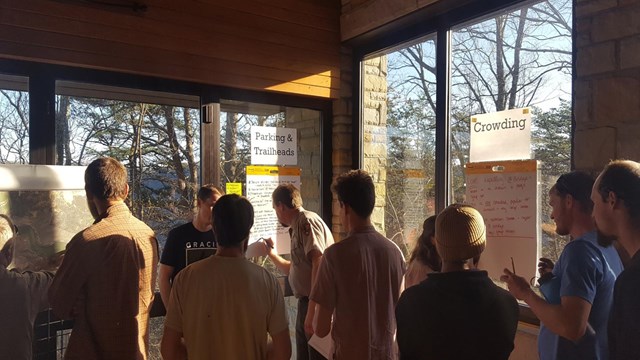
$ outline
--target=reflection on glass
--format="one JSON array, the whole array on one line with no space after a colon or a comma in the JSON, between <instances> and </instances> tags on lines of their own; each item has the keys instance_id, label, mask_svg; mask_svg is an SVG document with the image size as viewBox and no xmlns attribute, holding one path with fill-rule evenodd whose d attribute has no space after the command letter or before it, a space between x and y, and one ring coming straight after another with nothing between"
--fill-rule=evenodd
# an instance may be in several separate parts
<instances>
[{"instance_id":1,"label":"reflection on glass","mask_svg":"<svg viewBox=\"0 0 640 360\"><path fill-rule=\"evenodd\" d=\"M221 100L220 130L221 134L220 148L221 160L220 164L222 187L229 183L246 183L246 166L251 164L251 143L250 134L252 126L274 127L296 129L297 139L297 167L301 168L300 189L305 209L319 213L321 212L321 194L320 190L321 166L321 112L308 109L271 105L229 100ZM274 164L256 164L260 165L276 165Z\"/></svg>"},{"instance_id":2,"label":"reflection on glass","mask_svg":"<svg viewBox=\"0 0 640 360\"><path fill-rule=\"evenodd\" d=\"M155 230L162 246L169 230L175 226L191 219L197 191L199 187L200 137L199 110L194 108L117 100L57 95L56 100L56 162L60 165L86 165L100 156L110 156L119 160L127 167L130 181L129 205L133 213Z\"/></svg>"},{"instance_id":3,"label":"reflection on glass","mask_svg":"<svg viewBox=\"0 0 640 360\"><path fill-rule=\"evenodd\" d=\"M24 77L6 75L0 74L0 164L29 164L29 105L28 78Z\"/></svg>"},{"instance_id":4,"label":"reflection on glass","mask_svg":"<svg viewBox=\"0 0 640 360\"><path fill-rule=\"evenodd\" d=\"M386 54L369 58L363 62L363 114L363 166L372 176L377 186L377 204L384 207L374 211L373 220L386 236L398 244L407 255L421 231L423 220L435 212L435 110L436 82L435 37L431 36Z\"/></svg>"},{"instance_id":5,"label":"reflection on glass","mask_svg":"<svg viewBox=\"0 0 640 360\"><path fill-rule=\"evenodd\" d=\"M468 162L469 148L469 125L471 115L524 107L532 107L532 156L541 162L541 203L540 214L543 237L542 244L542 255L556 260L564 245L555 233L553 221L549 219L548 190L558 176L570 170L571 85L572 57L571 32L572 2L568 0L549 0L501 13L482 21L464 25L454 30L452 34L452 80L450 105L451 139L450 149L451 155L452 202L462 202L465 190L464 165Z\"/></svg>"}]
</instances>

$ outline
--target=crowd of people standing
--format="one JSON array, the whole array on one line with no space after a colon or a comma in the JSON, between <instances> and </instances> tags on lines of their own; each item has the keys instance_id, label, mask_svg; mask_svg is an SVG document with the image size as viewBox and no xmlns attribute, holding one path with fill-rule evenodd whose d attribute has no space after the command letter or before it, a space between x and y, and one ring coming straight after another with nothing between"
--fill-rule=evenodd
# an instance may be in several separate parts
<instances>
[{"instance_id":1,"label":"crowd of people standing","mask_svg":"<svg viewBox=\"0 0 640 360\"><path fill-rule=\"evenodd\" d=\"M507 289L500 288L477 264L487 244L485 222L480 211L466 204L454 204L427 219L407 264L398 246L375 229L371 218L375 205L375 187L371 176L362 170L353 170L337 177L332 189L337 199L337 214L347 237L336 243L328 226L318 215L303 208L301 192L292 185L279 185L272 194L272 204L279 222L288 229L291 240L291 259L282 258L274 249L274 239L263 239L264 253L289 279L298 307L295 330L296 359L324 359L308 342L312 336L332 338L331 359L508 359L513 350L519 315L518 299L527 304L542 323L537 347L540 359L640 359L640 293L636 288L640 270L640 163L621 159L608 164L595 180L588 174L576 171L560 176L548 194L557 233L571 238L557 262L540 259L539 296L526 280L506 268L501 278ZM127 172L123 165L113 158L98 158L87 167L84 178L88 206L96 222L71 238L57 273L8 271L16 227L6 215L0 218L0 359L30 359L35 314L49 305L58 317L75 320L64 359L146 359L148 355L149 315L157 282L167 311L161 347L163 359L291 359L292 349L282 287L271 272L245 258L255 213L250 201L240 195L226 195L217 187L205 184L198 193L198 210L193 220L171 231L161 257L154 231L132 215L125 202L128 194ZM187 265L188 253L194 250L216 252L211 256ZM631 259L623 267L619 252Z\"/></svg>"}]
</instances>

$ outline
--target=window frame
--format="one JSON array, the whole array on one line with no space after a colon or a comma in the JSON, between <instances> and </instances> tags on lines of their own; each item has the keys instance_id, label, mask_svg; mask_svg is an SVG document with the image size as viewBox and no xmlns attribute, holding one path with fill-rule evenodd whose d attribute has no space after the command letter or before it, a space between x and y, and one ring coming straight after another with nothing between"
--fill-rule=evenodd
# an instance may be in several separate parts
<instances>
[{"instance_id":1,"label":"window frame","mask_svg":"<svg viewBox=\"0 0 640 360\"><path fill-rule=\"evenodd\" d=\"M483 20L500 11L507 11L539 2L541 0L486 0L484 1L467 1L458 6L452 7L451 2L439 1L416 11L408 15L347 41L346 44L353 46L352 69L354 79L352 86L354 109L352 116L353 130L352 143L354 167L361 168L363 164L363 120L364 113L362 104L364 79L363 60L377 53L378 55L433 34L436 38L436 150L435 179L437 186L435 192L436 213L442 211L450 202L452 192L451 179L450 145L451 141L450 126L450 99L452 47L452 32L464 24ZM520 321L539 326L539 321L527 305L520 305ZM575 41L575 15L572 26L572 64L575 69L576 48ZM575 131L575 122L573 115L574 97L571 97L571 138ZM572 150L571 155L571 169L575 169Z\"/></svg>"},{"instance_id":2,"label":"window frame","mask_svg":"<svg viewBox=\"0 0 640 360\"><path fill-rule=\"evenodd\" d=\"M131 94L135 94L136 90L145 91L170 93L188 97L195 96L199 98L200 107L206 104L219 104L220 99L224 99L283 106L312 109L321 112L321 132L320 137L321 159L321 192L320 197L322 217L330 222L332 215L332 197L330 188L332 179L332 101L323 99L279 93L231 88L220 86L110 71L9 59L0 59L0 72L4 74L29 77L29 139L30 143L29 156L29 164L55 165L55 111L56 81L65 82L86 83L97 86L125 88L131 89ZM209 140L203 144L203 137L209 133L202 129L201 134L201 175L212 172L208 160L205 145Z\"/></svg>"},{"instance_id":3,"label":"window frame","mask_svg":"<svg viewBox=\"0 0 640 360\"><path fill-rule=\"evenodd\" d=\"M399 46L416 41L430 35L435 34L436 40L436 156L435 177L437 186L435 194L436 213L442 210L450 203L451 193L450 138L450 123L449 114L451 74L451 33L459 26L491 16L495 13L536 3L541 0L487 0L483 1L468 1L452 9L450 2L440 1L348 41L345 43L353 47L352 70L356 75L352 84L354 109L352 116L353 128L352 144L353 154L352 160L355 168L362 168L364 154L362 150L363 130L362 86L364 81L363 60L377 53L381 54ZM572 49L575 56L575 43Z\"/></svg>"}]
</instances>

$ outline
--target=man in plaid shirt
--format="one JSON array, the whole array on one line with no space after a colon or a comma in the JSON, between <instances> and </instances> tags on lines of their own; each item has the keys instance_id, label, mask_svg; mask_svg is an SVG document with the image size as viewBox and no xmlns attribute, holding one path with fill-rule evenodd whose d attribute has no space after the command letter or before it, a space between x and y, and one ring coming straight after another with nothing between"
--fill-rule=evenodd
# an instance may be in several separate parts
<instances>
[{"instance_id":1,"label":"man in plaid shirt","mask_svg":"<svg viewBox=\"0 0 640 360\"><path fill-rule=\"evenodd\" d=\"M143 360L147 358L149 313L153 300L158 260L158 245L153 230L132 215L124 201L128 195L127 172L122 164L111 158L99 158L88 166L85 173L85 189L89 208L95 220L93 224L75 235L69 243L62 263L49 290L50 303L54 313L64 319L75 320L64 359L94 359Z\"/></svg>"}]
</instances>

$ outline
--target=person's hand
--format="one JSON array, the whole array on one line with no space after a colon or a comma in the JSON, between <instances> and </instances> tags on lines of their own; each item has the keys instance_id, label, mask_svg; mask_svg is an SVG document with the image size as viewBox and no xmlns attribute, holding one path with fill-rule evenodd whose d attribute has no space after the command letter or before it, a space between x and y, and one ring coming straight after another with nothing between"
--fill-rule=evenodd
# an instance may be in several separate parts
<instances>
[{"instance_id":1,"label":"person's hand","mask_svg":"<svg viewBox=\"0 0 640 360\"><path fill-rule=\"evenodd\" d=\"M269 237L270 238L262 238L262 240L264 243L267 250L267 254L270 255L272 255L274 250L274 243L273 239Z\"/></svg>"},{"instance_id":2,"label":"person's hand","mask_svg":"<svg viewBox=\"0 0 640 360\"><path fill-rule=\"evenodd\" d=\"M307 313L305 317L304 326L304 330L307 337L308 338L310 338L314 333L313 325L314 315L315 311L307 311Z\"/></svg>"},{"instance_id":3,"label":"person's hand","mask_svg":"<svg viewBox=\"0 0 640 360\"><path fill-rule=\"evenodd\" d=\"M515 297L520 300L526 300L533 292L530 287L528 282L525 278L518 276L513 273L508 269L504 269L504 275L500 276L500 280L506 282L509 292Z\"/></svg>"},{"instance_id":4,"label":"person's hand","mask_svg":"<svg viewBox=\"0 0 640 360\"><path fill-rule=\"evenodd\" d=\"M538 270L540 277L538 280L538 283L541 284L545 282L553 277L553 273L552 273L554 266L554 265L553 261L547 258L540 258L539 261L538 266Z\"/></svg>"},{"instance_id":5,"label":"person's hand","mask_svg":"<svg viewBox=\"0 0 640 360\"><path fill-rule=\"evenodd\" d=\"M554 265L553 261L547 258L540 258L539 260L538 267L538 271L541 277L547 275L545 274L551 273L554 267Z\"/></svg>"}]
</instances>

